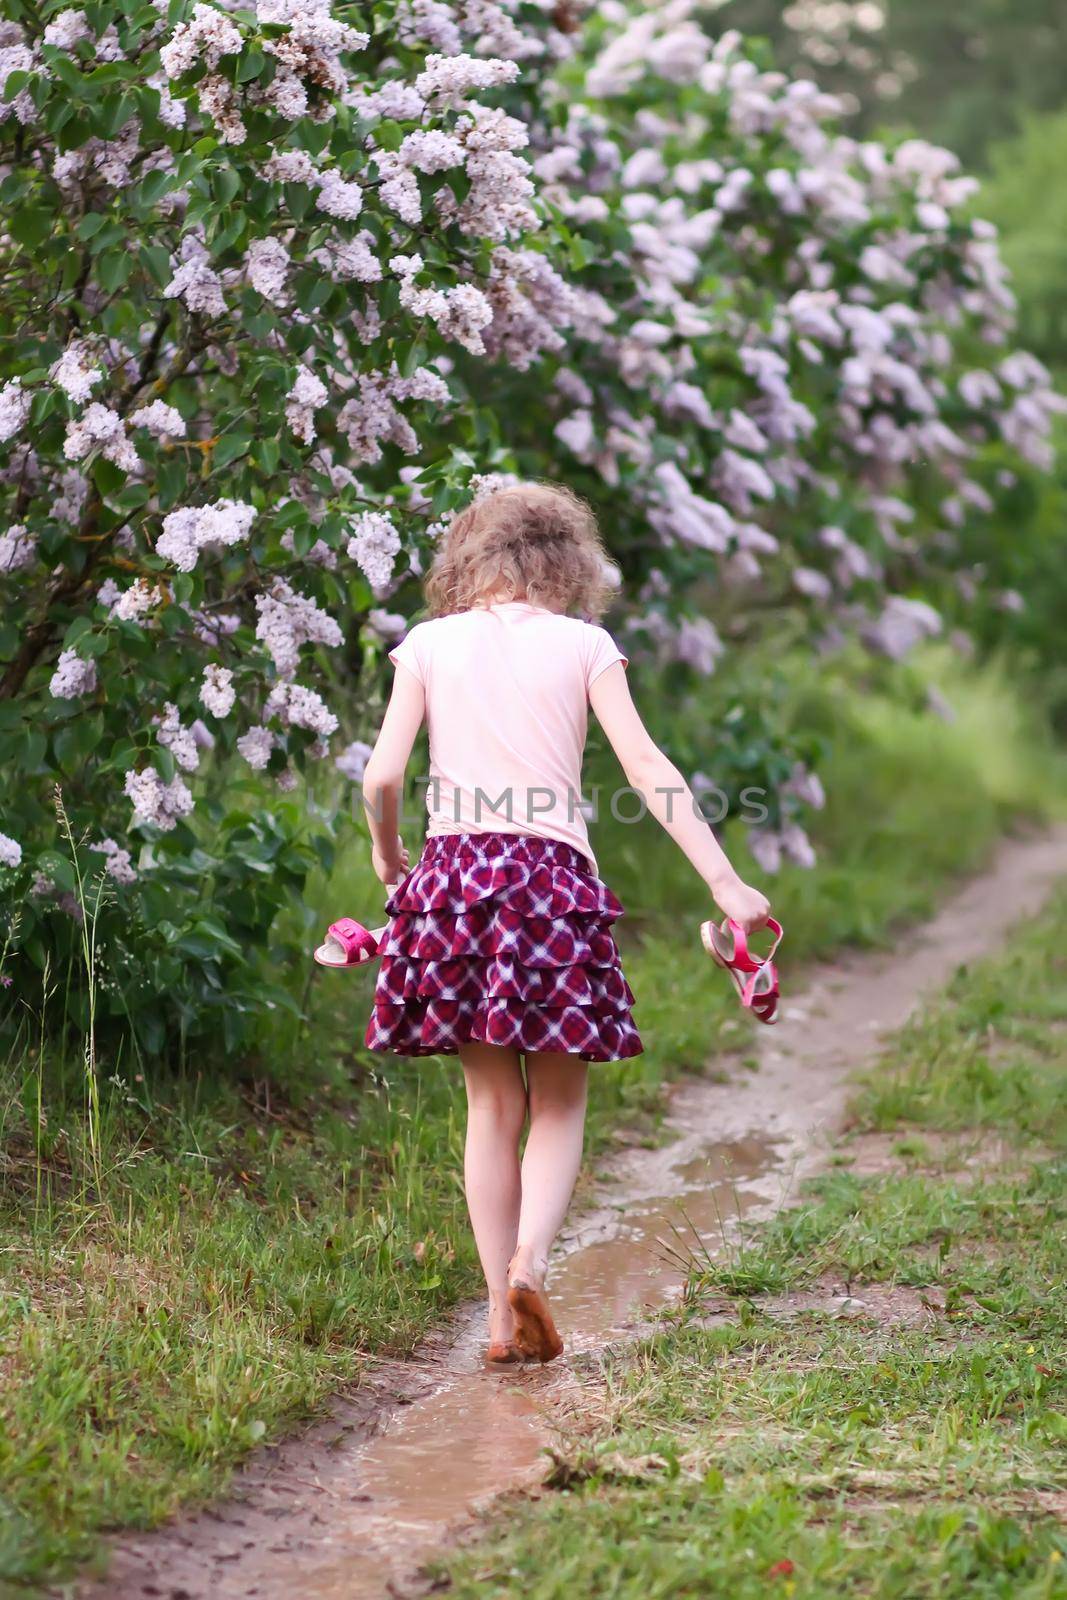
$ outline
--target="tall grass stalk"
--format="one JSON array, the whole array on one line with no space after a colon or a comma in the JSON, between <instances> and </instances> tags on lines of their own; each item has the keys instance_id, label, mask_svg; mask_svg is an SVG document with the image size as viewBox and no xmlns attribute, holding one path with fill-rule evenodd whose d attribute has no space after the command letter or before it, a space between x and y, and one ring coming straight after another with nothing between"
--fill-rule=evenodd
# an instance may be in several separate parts
<instances>
[{"instance_id":1,"label":"tall grass stalk","mask_svg":"<svg viewBox=\"0 0 1067 1600\"><path fill-rule=\"evenodd\" d=\"M82 958L86 978L88 1015L84 1041L83 1062L86 1097L86 1125L94 1190L99 1198L103 1194L103 1181L100 1100L96 1040L96 1019L98 988L97 957L97 925L105 890L105 876L102 871L96 882L96 896L90 908L76 843L63 800L61 787L56 785L55 803L58 820L69 847L76 884L75 895L80 914L80 938Z\"/></svg>"}]
</instances>

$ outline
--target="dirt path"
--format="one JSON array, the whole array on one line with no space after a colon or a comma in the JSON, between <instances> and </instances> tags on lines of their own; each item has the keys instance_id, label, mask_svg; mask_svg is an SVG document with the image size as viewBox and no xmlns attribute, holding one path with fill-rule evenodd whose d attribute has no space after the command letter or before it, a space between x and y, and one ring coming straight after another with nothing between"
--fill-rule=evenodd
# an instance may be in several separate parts
<instances>
[{"instance_id":1,"label":"dirt path","mask_svg":"<svg viewBox=\"0 0 1067 1600\"><path fill-rule=\"evenodd\" d=\"M1005 844L992 870L968 885L893 954L851 955L813 973L805 991L786 1004L779 1028L760 1031L757 1071L738 1070L727 1084L690 1078L673 1093L668 1124L672 1140L657 1150L631 1149L613 1161L596 1209L581 1216L552 1275L553 1296L572 1357L551 1368L492 1372L481 1365L482 1309L463 1311L408 1362L385 1364L353 1399L337 1398L326 1418L303 1436L256 1454L225 1502L151 1534L116 1540L108 1580L78 1587L79 1600L237 1600L347 1600L385 1594L492 1495L537 1477L552 1421L577 1395L573 1366L586 1353L631 1334L649 1310L677 1293L683 1270L670 1251L696 1231L712 1249L741 1214L765 1214L784 1201L799 1175L815 1169L843 1114L850 1074L874 1053L882 1035L899 1027L922 995L945 984L957 967L995 949L1004 927L1038 908L1055 878L1067 872L1067 829L1049 837Z\"/></svg>"}]
</instances>

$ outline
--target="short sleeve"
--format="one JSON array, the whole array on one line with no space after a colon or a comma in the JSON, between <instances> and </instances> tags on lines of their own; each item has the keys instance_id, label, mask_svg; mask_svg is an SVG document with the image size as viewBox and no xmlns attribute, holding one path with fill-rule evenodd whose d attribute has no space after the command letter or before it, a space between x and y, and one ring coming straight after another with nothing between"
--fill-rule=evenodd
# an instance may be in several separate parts
<instances>
[{"instance_id":1,"label":"short sleeve","mask_svg":"<svg viewBox=\"0 0 1067 1600\"><path fill-rule=\"evenodd\" d=\"M586 679L587 687L591 686L597 677L608 668L616 663L621 663L624 667L628 664L628 660L609 633L601 627L589 624L586 657Z\"/></svg>"},{"instance_id":2,"label":"short sleeve","mask_svg":"<svg viewBox=\"0 0 1067 1600\"><path fill-rule=\"evenodd\" d=\"M424 631L421 625L416 625L389 653L389 659L395 666L399 665L408 670L425 688L427 677L427 666Z\"/></svg>"}]
</instances>

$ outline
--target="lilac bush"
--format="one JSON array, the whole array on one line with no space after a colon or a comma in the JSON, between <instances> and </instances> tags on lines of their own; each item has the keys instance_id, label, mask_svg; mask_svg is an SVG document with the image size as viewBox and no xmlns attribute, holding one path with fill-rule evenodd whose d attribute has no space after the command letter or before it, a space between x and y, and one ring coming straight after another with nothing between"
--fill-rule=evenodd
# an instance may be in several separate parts
<instances>
[{"instance_id":1,"label":"lilac bush","mask_svg":"<svg viewBox=\"0 0 1067 1600\"><path fill-rule=\"evenodd\" d=\"M0 532L0 871L10 886L6 956L27 992L49 953L72 948L75 875L56 838L54 783L103 882L103 1002L151 1050L207 1030L238 1046L263 1003L292 1004L286 984L262 977L273 924L317 863L327 867L381 707L383 654L418 604L418 581L447 513L503 473L567 478L597 502L621 580L618 618L632 649L699 680L724 654L785 626L790 639L854 632L888 655L940 628L937 593L967 576L967 526L996 514L998 491L1017 472L1045 470L1053 396L1041 365L1006 348L1012 304L993 238L962 209L971 191L948 155L912 141L892 150L835 132L833 101L752 62L735 36L714 42L680 3L630 13L615 0L586 15L568 0L403 0L359 7L313 0L228 4L102 0L78 8L13 0L0 27L0 132L8 229L0 240L0 462L6 519ZM799 813L822 796L795 754L752 729L743 763L772 790L771 819L754 845L765 859L811 860Z\"/></svg>"}]
</instances>

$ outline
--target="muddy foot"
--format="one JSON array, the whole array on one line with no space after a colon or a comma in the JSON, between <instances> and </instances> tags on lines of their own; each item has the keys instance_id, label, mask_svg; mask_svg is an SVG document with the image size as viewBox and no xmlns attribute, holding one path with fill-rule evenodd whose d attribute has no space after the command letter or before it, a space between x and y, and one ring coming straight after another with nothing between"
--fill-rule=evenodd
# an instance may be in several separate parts
<instances>
[{"instance_id":1,"label":"muddy foot","mask_svg":"<svg viewBox=\"0 0 1067 1600\"><path fill-rule=\"evenodd\" d=\"M515 1320L515 1342L524 1356L546 1363L561 1355L564 1347L555 1325L544 1291L533 1284L517 1278L512 1280L507 1299Z\"/></svg>"}]
</instances>

